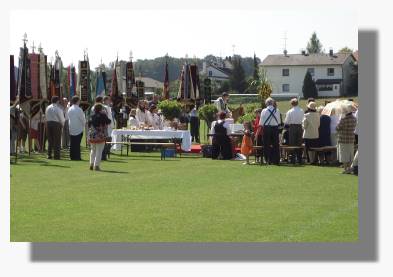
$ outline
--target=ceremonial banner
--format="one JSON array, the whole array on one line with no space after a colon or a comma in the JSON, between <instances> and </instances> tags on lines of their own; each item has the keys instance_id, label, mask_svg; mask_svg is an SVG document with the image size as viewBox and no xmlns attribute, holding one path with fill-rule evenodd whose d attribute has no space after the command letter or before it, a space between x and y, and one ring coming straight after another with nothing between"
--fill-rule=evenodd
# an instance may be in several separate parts
<instances>
[{"instance_id":1,"label":"ceremonial banner","mask_svg":"<svg viewBox=\"0 0 393 277\"><path fill-rule=\"evenodd\" d=\"M183 67L180 78L180 85L177 99L191 100L195 100L200 98L200 84L198 70L197 66L195 64L191 65L185 64Z\"/></svg>"},{"instance_id":2,"label":"ceremonial banner","mask_svg":"<svg viewBox=\"0 0 393 277\"><path fill-rule=\"evenodd\" d=\"M29 53L30 66L31 86L31 92L32 98L36 100L40 98L39 92L40 90L40 84L39 73L40 69L39 58L40 58L39 54L31 53L30 55Z\"/></svg>"},{"instance_id":3,"label":"ceremonial banner","mask_svg":"<svg viewBox=\"0 0 393 277\"><path fill-rule=\"evenodd\" d=\"M72 65L71 65L67 67L67 73L68 83L69 95L70 99L74 96L76 95L76 76L75 67Z\"/></svg>"},{"instance_id":4,"label":"ceremonial banner","mask_svg":"<svg viewBox=\"0 0 393 277\"><path fill-rule=\"evenodd\" d=\"M87 61L79 61L79 74L78 76L79 80L78 84L79 88L80 98L81 102L89 103L90 85L90 73L89 62Z\"/></svg>"},{"instance_id":5,"label":"ceremonial banner","mask_svg":"<svg viewBox=\"0 0 393 277\"><path fill-rule=\"evenodd\" d=\"M106 88L105 80L106 76L105 77L105 72L102 71L102 69L99 69L97 73L96 80L96 97L99 96L105 96Z\"/></svg>"},{"instance_id":6,"label":"ceremonial banner","mask_svg":"<svg viewBox=\"0 0 393 277\"><path fill-rule=\"evenodd\" d=\"M137 80L136 83L137 93L138 99L143 99L144 97L144 90L145 92L144 86L144 82L139 80Z\"/></svg>"},{"instance_id":7,"label":"ceremonial banner","mask_svg":"<svg viewBox=\"0 0 393 277\"><path fill-rule=\"evenodd\" d=\"M132 96L132 89L135 83L135 78L132 61L126 63L126 97L131 98Z\"/></svg>"},{"instance_id":8,"label":"ceremonial banner","mask_svg":"<svg viewBox=\"0 0 393 277\"><path fill-rule=\"evenodd\" d=\"M163 96L162 94L163 99L169 99L169 77L168 68L168 64L166 61L165 68L165 74L164 81Z\"/></svg>"},{"instance_id":9,"label":"ceremonial banner","mask_svg":"<svg viewBox=\"0 0 393 277\"><path fill-rule=\"evenodd\" d=\"M47 91L47 56L41 53L40 55L39 62L39 82L40 94L42 99L46 99L48 98Z\"/></svg>"},{"instance_id":10,"label":"ceremonial banner","mask_svg":"<svg viewBox=\"0 0 393 277\"><path fill-rule=\"evenodd\" d=\"M54 67L53 65L49 65L50 72L49 83L49 91L48 100L50 101L52 97L57 95L58 96L56 93L55 77L54 71Z\"/></svg>"},{"instance_id":11,"label":"ceremonial banner","mask_svg":"<svg viewBox=\"0 0 393 277\"><path fill-rule=\"evenodd\" d=\"M18 86L17 84L18 89L19 101L21 104L31 99L31 91L30 70L30 65L28 57L28 50L25 45L24 48L20 48L19 65L18 82Z\"/></svg>"},{"instance_id":12,"label":"ceremonial banner","mask_svg":"<svg viewBox=\"0 0 393 277\"><path fill-rule=\"evenodd\" d=\"M191 99L195 100L200 98L200 83L198 69L197 65L193 64L191 65L190 66L190 77L192 84L192 95Z\"/></svg>"},{"instance_id":13,"label":"ceremonial banner","mask_svg":"<svg viewBox=\"0 0 393 277\"><path fill-rule=\"evenodd\" d=\"M10 101L13 102L16 100L16 86L15 71L14 60L14 56L12 55L10 55Z\"/></svg>"},{"instance_id":14,"label":"ceremonial banner","mask_svg":"<svg viewBox=\"0 0 393 277\"><path fill-rule=\"evenodd\" d=\"M63 68L61 59L58 55L55 60L55 63L53 68L54 70L55 92L58 97L62 97L61 91L62 75L62 68Z\"/></svg>"}]
</instances>

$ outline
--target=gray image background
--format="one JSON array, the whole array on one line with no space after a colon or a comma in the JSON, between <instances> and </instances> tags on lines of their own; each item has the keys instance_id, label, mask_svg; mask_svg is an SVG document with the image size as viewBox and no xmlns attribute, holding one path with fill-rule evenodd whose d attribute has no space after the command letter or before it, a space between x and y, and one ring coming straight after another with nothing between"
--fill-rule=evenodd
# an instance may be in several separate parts
<instances>
[{"instance_id":1,"label":"gray image background","mask_svg":"<svg viewBox=\"0 0 393 277\"><path fill-rule=\"evenodd\" d=\"M330 262L365 261L374 262L378 260L378 178L377 174L378 162L378 151L377 136L379 128L378 113L378 32L374 30L359 30L359 50L360 54L359 69L359 99L360 104L359 127L359 149L360 153L359 170L359 241L350 243L207 243L30 243L30 258L32 262L156 262L182 262L209 262L225 261L238 262L252 261L257 262L272 262L323 261Z\"/></svg>"}]
</instances>

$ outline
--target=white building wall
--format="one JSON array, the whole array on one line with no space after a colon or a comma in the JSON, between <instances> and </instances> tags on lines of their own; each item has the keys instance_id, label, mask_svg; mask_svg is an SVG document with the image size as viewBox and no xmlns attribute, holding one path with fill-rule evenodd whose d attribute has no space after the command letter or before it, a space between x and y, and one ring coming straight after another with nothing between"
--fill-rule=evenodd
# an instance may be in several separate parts
<instances>
[{"instance_id":1,"label":"white building wall","mask_svg":"<svg viewBox=\"0 0 393 277\"><path fill-rule=\"evenodd\" d=\"M341 65L329 65L323 66L320 65L316 66L263 66L266 70L267 76L271 82L273 87L273 94L294 95L299 95L301 98L303 95L302 90L304 78L308 68L314 68L314 80L321 79L341 79L343 75L342 74L342 69ZM331 92L327 91L322 91L318 94L321 96L340 96L340 90L339 86ZM289 84L289 92L285 92L281 89L283 84ZM334 68L334 76L328 76L327 69L330 68ZM282 71L284 69L289 69L289 76L283 76Z\"/></svg>"}]
</instances>

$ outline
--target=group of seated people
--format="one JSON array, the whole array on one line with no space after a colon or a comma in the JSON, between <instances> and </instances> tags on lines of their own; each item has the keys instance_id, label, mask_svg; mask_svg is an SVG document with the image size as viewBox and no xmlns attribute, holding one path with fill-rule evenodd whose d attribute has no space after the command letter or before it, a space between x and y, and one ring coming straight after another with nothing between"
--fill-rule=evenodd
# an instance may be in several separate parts
<instances>
[{"instance_id":1,"label":"group of seated people","mask_svg":"<svg viewBox=\"0 0 393 277\"><path fill-rule=\"evenodd\" d=\"M154 103L149 104L149 102L145 100L139 100L137 109L131 109L128 121L128 125L132 128L139 128L142 126L148 126L154 129L160 130L163 129L163 120L162 115L159 114L157 105Z\"/></svg>"},{"instance_id":2,"label":"group of seated people","mask_svg":"<svg viewBox=\"0 0 393 277\"><path fill-rule=\"evenodd\" d=\"M253 145L263 146L263 157L257 157L265 160L269 164L279 165L281 159L280 144L300 147L290 153L289 157L283 156L294 162L303 163L303 142L305 147L305 158L311 164L316 164L318 160L326 162L329 160L332 162L338 161L343 164L344 169L344 173L350 173L352 169L351 166L352 162L357 159L354 148L357 143L357 117L358 111L353 105L349 104L341 109L340 114L333 109L329 115L321 114L323 106L317 107L316 103L314 99L308 99L306 112L298 106L298 99L295 98L290 100L291 109L287 112L284 121L274 99L269 98L265 101L266 109L255 109L256 119L252 122L244 122L244 134L242 142L241 153L246 156L246 164L250 163L248 157L253 151ZM226 121L227 115L224 110L218 113L218 120L212 123L211 132L213 136L212 143L212 158L232 159L234 156L233 146L230 137L231 133L228 122ZM326 146L337 146L337 152L325 153L324 157L318 157L312 149Z\"/></svg>"}]
</instances>

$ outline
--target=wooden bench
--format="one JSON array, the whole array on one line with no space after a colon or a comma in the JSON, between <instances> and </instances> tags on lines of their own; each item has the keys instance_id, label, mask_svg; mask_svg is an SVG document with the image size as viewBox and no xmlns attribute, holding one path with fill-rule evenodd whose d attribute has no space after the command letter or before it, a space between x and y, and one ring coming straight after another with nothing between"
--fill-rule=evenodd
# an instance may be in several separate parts
<instances>
[{"instance_id":1,"label":"wooden bench","mask_svg":"<svg viewBox=\"0 0 393 277\"><path fill-rule=\"evenodd\" d=\"M289 159L286 158L288 158L286 155L287 153L294 154L294 152L301 150L303 156L303 154L305 147L303 143L301 146L296 146L284 145L280 145L280 150L281 161L283 161L287 159L287 162L289 162ZM295 160L292 156L292 163L295 163ZM282 150L283 152L282 154L281 152Z\"/></svg>"},{"instance_id":2,"label":"wooden bench","mask_svg":"<svg viewBox=\"0 0 393 277\"><path fill-rule=\"evenodd\" d=\"M130 146L135 145L153 146L157 146L160 147L161 156L161 160L165 160L165 150L168 149L175 149L175 156L176 154L176 142L136 142L128 141L126 142L106 142L106 144L114 145L115 144L119 144L122 146L126 146L127 150L127 157L129 154L129 150ZM121 147L121 154L122 156L122 151L123 147Z\"/></svg>"},{"instance_id":3,"label":"wooden bench","mask_svg":"<svg viewBox=\"0 0 393 277\"><path fill-rule=\"evenodd\" d=\"M263 163L263 146L254 145L253 148L253 153L255 157L255 163L257 158L257 153L261 154L260 155L260 159L259 164L262 165Z\"/></svg>"},{"instance_id":4,"label":"wooden bench","mask_svg":"<svg viewBox=\"0 0 393 277\"><path fill-rule=\"evenodd\" d=\"M328 152L337 151L337 147L335 146L324 146L322 147L311 147L310 146L309 151L313 151L317 153L324 153Z\"/></svg>"}]
</instances>

